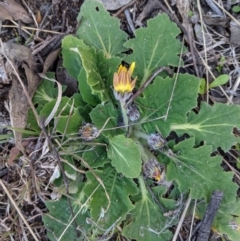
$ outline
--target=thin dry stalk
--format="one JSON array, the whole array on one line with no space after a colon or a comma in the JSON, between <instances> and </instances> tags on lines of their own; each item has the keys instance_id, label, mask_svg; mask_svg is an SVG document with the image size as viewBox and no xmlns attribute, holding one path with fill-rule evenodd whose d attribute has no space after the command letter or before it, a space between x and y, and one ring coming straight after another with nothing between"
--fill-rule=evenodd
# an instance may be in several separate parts
<instances>
[{"instance_id":1,"label":"thin dry stalk","mask_svg":"<svg viewBox=\"0 0 240 241\"><path fill-rule=\"evenodd\" d=\"M35 16L31 9L30 9L24 0L22 0L23 3L28 10L31 14L35 24L37 27L38 29L38 24Z\"/></svg>"},{"instance_id":2,"label":"thin dry stalk","mask_svg":"<svg viewBox=\"0 0 240 241\"><path fill-rule=\"evenodd\" d=\"M211 0L225 13L233 20L240 26L240 22L227 11L217 2L215 0Z\"/></svg>"},{"instance_id":3,"label":"thin dry stalk","mask_svg":"<svg viewBox=\"0 0 240 241\"><path fill-rule=\"evenodd\" d=\"M39 240L36 236L32 229L29 225L27 221L21 212L21 210L20 210L15 202L12 197L7 188L1 179L0 180L0 184L10 200L13 205L15 209L19 215L21 219L24 223L33 237L35 241L39 241Z\"/></svg>"},{"instance_id":4,"label":"thin dry stalk","mask_svg":"<svg viewBox=\"0 0 240 241\"><path fill-rule=\"evenodd\" d=\"M202 14L200 2L199 0L197 2L199 14L200 16L201 24L203 39L204 52L205 64L208 66L207 58L206 43L205 33L204 28L204 24ZM206 85L208 91L209 86L209 78L208 71L206 71ZM209 103L209 94L207 90L206 94L208 95L206 95L207 103ZM207 70L209 69L208 67Z\"/></svg>"},{"instance_id":5,"label":"thin dry stalk","mask_svg":"<svg viewBox=\"0 0 240 241\"><path fill-rule=\"evenodd\" d=\"M197 203L197 198L194 203L194 206L192 216L191 225L189 235L189 241L191 241L193 227L195 214L196 207Z\"/></svg>"},{"instance_id":6,"label":"thin dry stalk","mask_svg":"<svg viewBox=\"0 0 240 241\"><path fill-rule=\"evenodd\" d=\"M185 207L182 214L180 219L179 221L173 237L172 241L176 241L178 236L184 220L188 209L190 205L191 201L190 194L186 202Z\"/></svg>"},{"instance_id":7,"label":"thin dry stalk","mask_svg":"<svg viewBox=\"0 0 240 241\"><path fill-rule=\"evenodd\" d=\"M227 104L228 104L232 103L233 97L233 92L234 94L237 90L240 84L240 74L234 84L232 91L232 93L229 98Z\"/></svg>"},{"instance_id":8,"label":"thin dry stalk","mask_svg":"<svg viewBox=\"0 0 240 241\"><path fill-rule=\"evenodd\" d=\"M50 33L59 35L63 35L66 33L57 32L52 30L48 30L31 27L24 26L20 27L27 33L30 35L32 34L27 31L27 30L31 30L36 31ZM2 25L2 27L9 28L19 28L18 24L15 22L11 20L15 25L16 26L10 25Z\"/></svg>"},{"instance_id":9,"label":"thin dry stalk","mask_svg":"<svg viewBox=\"0 0 240 241\"><path fill-rule=\"evenodd\" d=\"M203 63L206 69L208 70L214 80L216 78L212 72L210 68L202 57L201 55L198 56L202 59L201 60ZM227 99L230 100L229 97L225 91L220 85L219 87L220 89Z\"/></svg>"}]
</instances>

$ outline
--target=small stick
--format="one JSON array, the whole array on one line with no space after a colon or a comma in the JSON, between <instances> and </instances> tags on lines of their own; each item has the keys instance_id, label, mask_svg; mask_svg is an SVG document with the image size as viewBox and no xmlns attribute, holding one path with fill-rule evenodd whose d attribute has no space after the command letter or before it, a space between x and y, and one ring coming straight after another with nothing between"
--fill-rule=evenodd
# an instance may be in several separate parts
<instances>
[{"instance_id":1,"label":"small stick","mask_svg":"<svg viewBox=\"0 0 240 241\"><path fill-rule=\"evenodd\" d=\"M231 94L227 103L228 104L230 104L232 102L233 98L233 93L237 93L236 92L240 84L240 75L239 75L234 85L232 90L232 94Z\"/></svg>"},{"instance_id":2,"label":"small stick","mask_svg":"<svg viewBox=\"0 0 240 241\"><path fill-rule=\"evenodd\" d=\"M66 10L64 10L62 14L62 19L61 32L64 32L64 28L66 19Z\"/></svg>"},{"instance_id":3,"label":"small stick","mask_svg":"<svg viewBox=\"0 0 240 241\"><path fill-rule=\"evenodd\" d=\"M113 17L116 17L120 14L126 9L132 5L137 1L135 0L133 0L127 4L120 9L117 13L113 14Z\"/></svg>"},{"instance_id":4,"label":"small stick","mask_svg":"<svg viewBox=\"0 0 240 241\"><path fill-rule=\"evenodd\" d=\"M136 97L140 95L143 91L153 80L158 74L165 70L166 71L171 75L172 73L171 69L168 67L161 67L157 69L146 81L139 89L128 101L125 105L125 109L126 108L133 102Z\"/></svg>"},{"instance_id":5,"label":"small stick","mask_svg":"<svg viewBox=\"0 0 240 241\"><path fill-rule=\"evenodd\" d=\"M133 34L135 35L134 32L135 34L135 29L132 19L130 15L130 13L129 9L125 9L124 12L126 18L129 26Z\"/></svg>"},{"instance_id":6,"label":"small stick","mask_svg":"<svg viewBox=\"0 0 240 241\"><path fill-rule=\"evenodd\" d=\"M212 223L217 212L224 195L222 191L218 190L217 190L213 192L212 195L211 199L202 221L199 229L198 234L197 241L204 241L208 240L211 229Z\"/></svg>"},{"instance_id":7,"label":"small stick","mask_svg":"<svg viewBox=\"0 0 240 241\"><path fill-rule=\"evenodd\" d=\"M215 3L211 0L205 0L205 1L212 10L213 11L218 15L220 16L224 16L224 15L218 7L219 6L215 5Z\"/></svg>"},{"instance_id":8,"label":"small stick","mask_svg":"<svg viewBox=\"0 0 240 241\"><path fill-rule=\"evenodd\" d=\"M176 241L178 236L183 223L185 216L186 218L187 211L190 205L191 201L190 195L189 195L187 200L185 204L185 208L184 208L183 212L179 221L173 237L172 241Z\"/></svg>"}]
</instances>

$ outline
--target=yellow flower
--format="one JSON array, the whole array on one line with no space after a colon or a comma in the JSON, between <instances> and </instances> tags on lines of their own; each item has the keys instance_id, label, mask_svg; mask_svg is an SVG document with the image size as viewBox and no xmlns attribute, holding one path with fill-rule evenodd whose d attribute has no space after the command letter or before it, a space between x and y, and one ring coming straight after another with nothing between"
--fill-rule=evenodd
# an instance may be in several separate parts
<instances>
[{"instance_id":1,"label":"yellow flower","mask_svg":"<svg viewBox=\"0 0 240 241\"><path fill-rule=\"evenodd\" d=\"M125 66L121 65L120 66L117 73L116 72L114 73L113 82L114 90L117 92L122 94L127 93L131 93L135 86L136 81L137 77L132 81L131 77L135 67L135 62L133 62L130 66L130 67L128 70Z\"/></svg>"}]
</instances>

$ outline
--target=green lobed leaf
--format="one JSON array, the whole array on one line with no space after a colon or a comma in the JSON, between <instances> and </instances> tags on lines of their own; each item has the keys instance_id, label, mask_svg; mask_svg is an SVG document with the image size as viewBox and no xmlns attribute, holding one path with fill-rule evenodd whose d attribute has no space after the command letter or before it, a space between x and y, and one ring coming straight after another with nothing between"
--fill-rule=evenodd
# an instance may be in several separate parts
<instances>
[{"instance_id":1,"label":"green lobed leaf","mask_svg":"<svg viewBox=\"0 0 240 241\"><path fill-rule=\"evenodd\" d=\"M226 75L221 75L214 80L209 86L209 88L212 88L220 86L228 82L229 78L229 75L224 74Z\"/></svg>"},{"instance_id":2,"label":"green lobed leaf","mask_svg":"<svg viewBox=\"0 0 240 241\"><path fill-rule=\"evenodd\" d=\"M82 123L82 117L81 117L77 108L74 108L73 113L66 116L61 116L55 117L56 129L56 130L62 134L64 133L67 134L73 134L78 132L80 127Z\"/></svg>"},{"instance_id":3,"label":"green lobed leaf","mask_svg":"<svg viewBox=\"0 0 240 241\"><path fill-rule=\"evenodd\" d=\"M29 109L28 114L27 124L27 128L35 131L40 133L41 131L41 129L38 124L35 116L32 110L33 109Z\"/></svg>"},{"instance_id":4,"label":"green lobed leaf","mask_svg":"<svg viewBox=\"0 0 240 241\"><path fill-rule=\"evenodd\" d=\"M206 89L206 83L205 79L201 79L200 82L199 90L199 94L203 95L204 93L205 95Z\"/></svg>"},{"instance_id":5,"label":"green lobed leaf","mask_svg":"<svg viewBox=\"0 0 240 241\"><path fill-rule=\"evenodd\" d=\"M118 129L113 129L117 127L118 112L114 107L112 103L107 103L106 105L100 104L93 109L90 113L90 116L94 124L98 129L102 129L105 124L106 124L105 128L103 129L111 129L109 130L103 131L102 134L103 135L106 137L112 136L120 132L120 130Z\"/></svg>"},{"instance_id":6,"label":"green lobed leaf","mask_svg":"<svg viewBox=\"0 0 240 241\"><path fill-rule=\"evenodd\" d=\"M110 161L107 157L107 152L106 150L107 146L102 146L98 145L100 146L96 146L96 149L95 147L93 151L92 148L85 149L82 157L88 164L91 168L103 167L105 164L110 162Z\"/></svg>"},{"instance_id":7,"label":"green lobed leaf","mask_svg":"<svg viewBox=\"0 0 240 241\"><path fill-rule=\"evenodd\" d=\"M113 76L115 71L116 73L119 66L121 63L122 59L118 58L120 57L115 57L107 58L105 57L103 51L101 51L97 53L97 61L98 69L104 83L105 90L108 94L109 96L109 91L113 96L113 92L111 87L113 86Z\"/></svg>"},{"instance_id":8,"label":"green lobed leaf","mask_svg":"<svg viewBox=\"0 0 240 241\"><path fill-rule=\"evenodd\" d=\"M57 111L55 115L56 116L61 112L62 115L68 115L70 110L70 106L69 103L70 99L67 97L62 97ZM40 112L40 116L43 117L43 116L48 117L55 105L57 100L56 99L52 99L54 100L48 102L48 103L43 106Z\"/></svg>"},{"instance_id":9,"label":"green lobed leaf","mask_svg":"<svg viewBox=\"0 0 240 241\"><path fill-rule=\"evenodd\" d=\"M177 79L175 88L174 89L175 81L175 77L172 78L168 77L164 79L159 77L156 78L153 83L146 88L143 93L143 97L137 98L136 103L139 104L138 106L141 111L141 115L144 121L147 121L147 123L143 125L148 133L154 133L156 130L156 125L164 136L167 136L170 132L170 127L175 123L186 123L187 114L191 109L197 106L197 100L199 85L199 79L194 76L187 74L179 74ZM163 117L167 112L167 110L171 97L173 91L173 95L170 106L166 122L163 118L156 121L152 120L156 118Z\"/></svg>"},{"instance_id":10,"label":"green lobed leaf","mask_svg":"<svg viewBox=\"0 0 240 241\"><path fill-rule=\"evenodd\" d=\"M43 79L41 83L39 84L37 89L34 95L32 100L33 104L38 104L37 110L41 110L42 107L47 103L48 103L53 100L57 97L58 89L56 88L54 88L55 83L46 79ZM49 78L55 78L55 73L50 72L45 75Z\"/></svg>"},{"instance_id":11,"label":"green lobed leaf","mask_svg":"<svg viewBox=\"0 0 240 241\"><path fill-rule=\"evenodd\" d=\"M72 217L70 211L69 204L66 198L65 197L61 197L58 201L47 201L45 202L46 206L49 211L49 214L47 214L43 215L43 220L45 227L47 227L48 232L47 233L48 238L52 241L56 241L62 234L64 230L67 226L72 220ZM77 225L79 225L84 232L86 234L91 227L86 221L86 218L90 215L88 214L90 213L81 211L75 218ZM77 240L81 241L77 238L76 231L76 230L72 222L64 234L61 239L61 241ZM82 208L80 204L82 200L78 200L80 201L72 202L73 209L75 215L79 210L81 208Z\"/></svg>"},{"instance_id":12,"label":"green lobed leaf","mask_svg":"<svg viewBox=\"0 0 240 241\"><path fill-rule=\"evenodd\" d=\"M108 210L106 210L108 206L109 202L107 198L106 194L102 186L96 178L90 171L86 172L87 182L84 188L84 191L87 197L91 196L91 202L90 200L89 205L91 212L91 216L97 223L101 228L106 229L110 228L113 224L118 225L121 221L125 219L126 215L133 207L133 206L129 198L129 196L137 193L137 189L136 185L132 180L125 177L117 173L115 169L109 165L107 165L101 170L94 170L95 174L100 178L108 194L110 199L110 205Z\"/></svg>"},{"instance_id":13,"label":"green lobed leaf","mask_svg":"<svg viewBox=\"0 0 240 241\"><path fill-rule=\"evenodd\" d=\"M85 69L83 68L82 68L79 75L78 76L78 84L81 95L84 101L89 104L93 106L95 106L100 102L97 96L97 95L92 94L92 92L91 88L87 82L87 78Z\"/></svg>"},{"instance_id":14,"label":"green lobed leaf","mask_svg":"<svg viewBox=\"0 0 240 241\"><path fill-rule=\"evenodd\" d=\"M145 82L148 77L161 66L178 66L180 61L179 56L180 52L181 54L182 43L175 38L180 34L180 31L176 24L170 21L169 17L165 14L159 14L158 16L152 19L148 20L147 28L140 28L135 31L135 38L128 40L124 45L124 46L133 50L133 53L127 56L125 60L130 63L136 61L136 71L135 73L138 78L142 80L142 83Z\"/></svg>"},{"instance_id":15,"label":"green lobed leaf","mask_svg":"<svg viewBox=\"0 0 240 241\"><path fill-rule=\"evenodd\" d=\"M155 196L157 198L158 198L161 203L164 207L165 208L165 212L171 211L176 209L177 204L178 205L176 200L172 199L168 196L168 198L166 198L164 197L168 191L168 188L165 186L156 186L151 188L152 192Z\"/></svg>"},{"instance_id":16,"label":"green lobed leaf","mask_svg":"<svg viewBox=\"0 0 240 241\"><path fill-rule=\"evenodd\" d=\"M171 123L171 130L176 131L180 135L187 132L191 136L195 136L197 145L202 141L213 146L213 152L220 146L224 151L228 151L232 145L237 144L238 138L233 135L233 127L240 127L240 107L235 105L229 106L225 104L219 103L215 103L212 107L203 101L201 104L200 112L197 114L193 112L190 113L187 120L187 123L183 124L179 124Z\"/></svg>"},{"instance_id":17,"label":"green lobed leaf","mask_svg":"<svg viewBox=\"0 0 240 241\"><path fill-rule=\"evenodd\" d=\"M80 55L85 72L81 72L78 78L80 89L84 100L88 101L87 103L91 104L92 102L96 102L96 98L92 97L88 97L88 95L97 94L99 98L103 101L109 100L109 93L111 84L112 86L113 75L121 61L121 59L116 57L112 57L107 60L102 51L98 52L92 47L90 49L87 45L83 44L71 49L76 52ZM89 86L90 87L86 86L86 81ZM89 87L91 88L91 93L89 88ZM86 90L86 93L83 92Z\"/></svg>"},{"instance_id":18,"label":"green lobed leaf","mask_svg":"<svg viewBox=\"0 0 240 241\"><path fill-rule=\"evenodd\" d=\"M75 93L71 98L73 99L76 107L86 106L85 105L85 104L80 93Z\"/></svg>"},{"instance_id":19,"label":"green lobed leaf","mask_svg":"<svg viewBox=\"0 0 240 241\"><path fill-rule=\"evenodd\" d=\"M91 48L86 45L83 42L82 44L77 46L78 47L74 48L70 49L78 53L82 60L84 68L86 72L87 80L88 84L92 87L94 87L97 89L102 89L102 79L100 74L98 70L97 63L97 55L96 51L92 46Z\"/></svg>"},{"instance_id":20,"label":"green lobed leaf","mask_svg":"<svg viewBox=\"0 0 240 241\"><path fill-rule=\"evenodd\" d=\"M175 180L178 185L180 192L182 193L190 190L190 194L192 199L198 199L205 198L205 200L209 200L213 191L216 190L220 190L224 192L224 197L222 203L234 202L238 186L232 182L233 174L232 172L224 172L221 166L221 162L222 158L218 156L211 157L212 149L212 145L205 145L194 149L195 142L195 138L190 138L185 140L174 146L173 151L176 155L171 157L171 159L167 167L167 180Z\"/></svg>"},{"instance_id":21,"label":"green lobed leaf","mask_svg":"<svg viewBox=\"0 0 240 241\"><path fill-rule=\"evenodd\" d=\"M70 164L69 166L67 163L63 163L65 173L69 179L74 180L78 179L77 178L77 171L73 169L70 165L74 166L74 161L72 156L70 155L65 155L61 158L63 159L69 163Z\"/></svg>"},{"instance_id":22,"label":"green lobed leaf","mask_svg":"<svg viewBox=\"0 0 240 241\"><path fill-rule=\"evenodd\" d=\"M166 217L163 216L163 213L159 206L154 202L151 195L147 193L142 192L140 199L136 201L134 205L134 209L130 213L130 220L129 224L125 225L122 233L125 237L139 241L155 241L157 240L162 241L171 240L172 234L168 229L169 221Z\"/></svg>"},{"instance_id":23,"label":"green lobed leaf","mask_svg":"<svg viewBox=\"0 0 240 241\"><path fill-rule=\"evenodd\" d=\"M103 50L105 57L109 58L115 55L117 55L126 50L123 45L127 38L127 34L120 29L120 24L119 20L110 16L103 6L99 1L91 0L87 0L82 4L80 13L78 17L78 21L80 21L80 26L76 32L77 37L83 39L86 44L94 47L98 50Z\"/></svg>"},{"instance_id":24,"label":"green lobed leaf","mask_svg":"<svg viewBox=\"0 0 240 241\"><path fill-rule=\"evenodd\" d=\"M82 62L80 56L75 52L70 49L75 48L77 48L78 45L82 45L83 44L83 40L81 40L71 35L69 35L65 37L62 42L62 51L63 61L63 65L67 70L70 76L77 80L77 76L78 76L82 67Z\"/></svg>"},{"instance_id":25,"label":"green lobed leaf","mask_svg":"<svg viewBox=\"0 0 240 241\"><path fill-rule=\"evenodd\" d=\"M132 139L128 138L127 138L123 135L118 135L108 140L110 144L109 146L108 157L112 160L111 164L115 167L116 167L117 171L121 173L125 176L129 178L135 178L139 176L141 171L141 165L142 163L139 149Z\"/></svg>"},{"instance_id":26,"label":"green lobed leaf","mask_svg":"<svg viewBox=\"0 0 240 241\"><path fill-rule=\"evenodd\" d=\"M84 105L86 106L82 107L83 106L79 107L79 110L80 114L83 118L85 123L91 123L91 119L89 115L89 114L92 110L92 106L88 105L90 104L86 104Z\"/></svg>"},{"instance_id":27,"label":"green lobed leaf","mask_svg":"<svg viewBox=\"0 0 240 241\"><path fill-rule=\"evenodd\" d=\"M60 115L61 116L69 116L70 111L72 107L72 105L73 99L65 96L63 97L62 97L59 105L57 110L55 114L55 117ZM55 105L57 100L55 99L44 105L40 112L40 116L43 116L48 117ZM75 108L73 108L73 112L74 120L77 121L82 119L78 112L79 111ZM80 126L79 125L79 123L75 123L75 125L70 119L70 123L72 124L69 131L73 131L71 129L77 130L76 129L76 125ZM60 125L60 129L62 132L66 125L65 120L64 120L60 122L61 126ZM56 122L56 117L55 120Z\"/></svg>"}]
</instances>

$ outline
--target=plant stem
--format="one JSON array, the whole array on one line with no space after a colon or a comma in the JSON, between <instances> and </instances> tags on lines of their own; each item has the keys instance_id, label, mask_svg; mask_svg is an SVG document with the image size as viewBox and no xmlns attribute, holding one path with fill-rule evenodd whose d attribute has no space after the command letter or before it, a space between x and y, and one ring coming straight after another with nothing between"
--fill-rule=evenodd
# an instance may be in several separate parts
<instances>
[{"instance_id":1,"label":"plant stem","mask_svg":"<svg viewBox=\"0 0 240 241\"><path fill-rule=\"evenodd\" d=\"M146 186L144 182L143 176L141 174L138 178L141 191L143 199L146 197L147 197L147 191Z\"/></svg>"},{"instance_id":2,"label":"plant stem","mask_svg":"<svg viewBox=\"0 0 240 241\"><path fill-rule=\"evenodd\" d=\"M128 117L126 112L126 108L124 107L126 103L125 101L120 101L120 105L123 119L124 125L126 132L128 131Z\"/></svg>"},{"instance_id":3,"label":"plant stem","mask_svg":"<svg viewBox=\"0 0 240 241\"><path fill-rule=\"evenodd\" d=\"M147 140L148 140L149 137L150 136L140 131L134 131L133 134L136 138L141 138Z\"/></svg>"}]
</instances>

